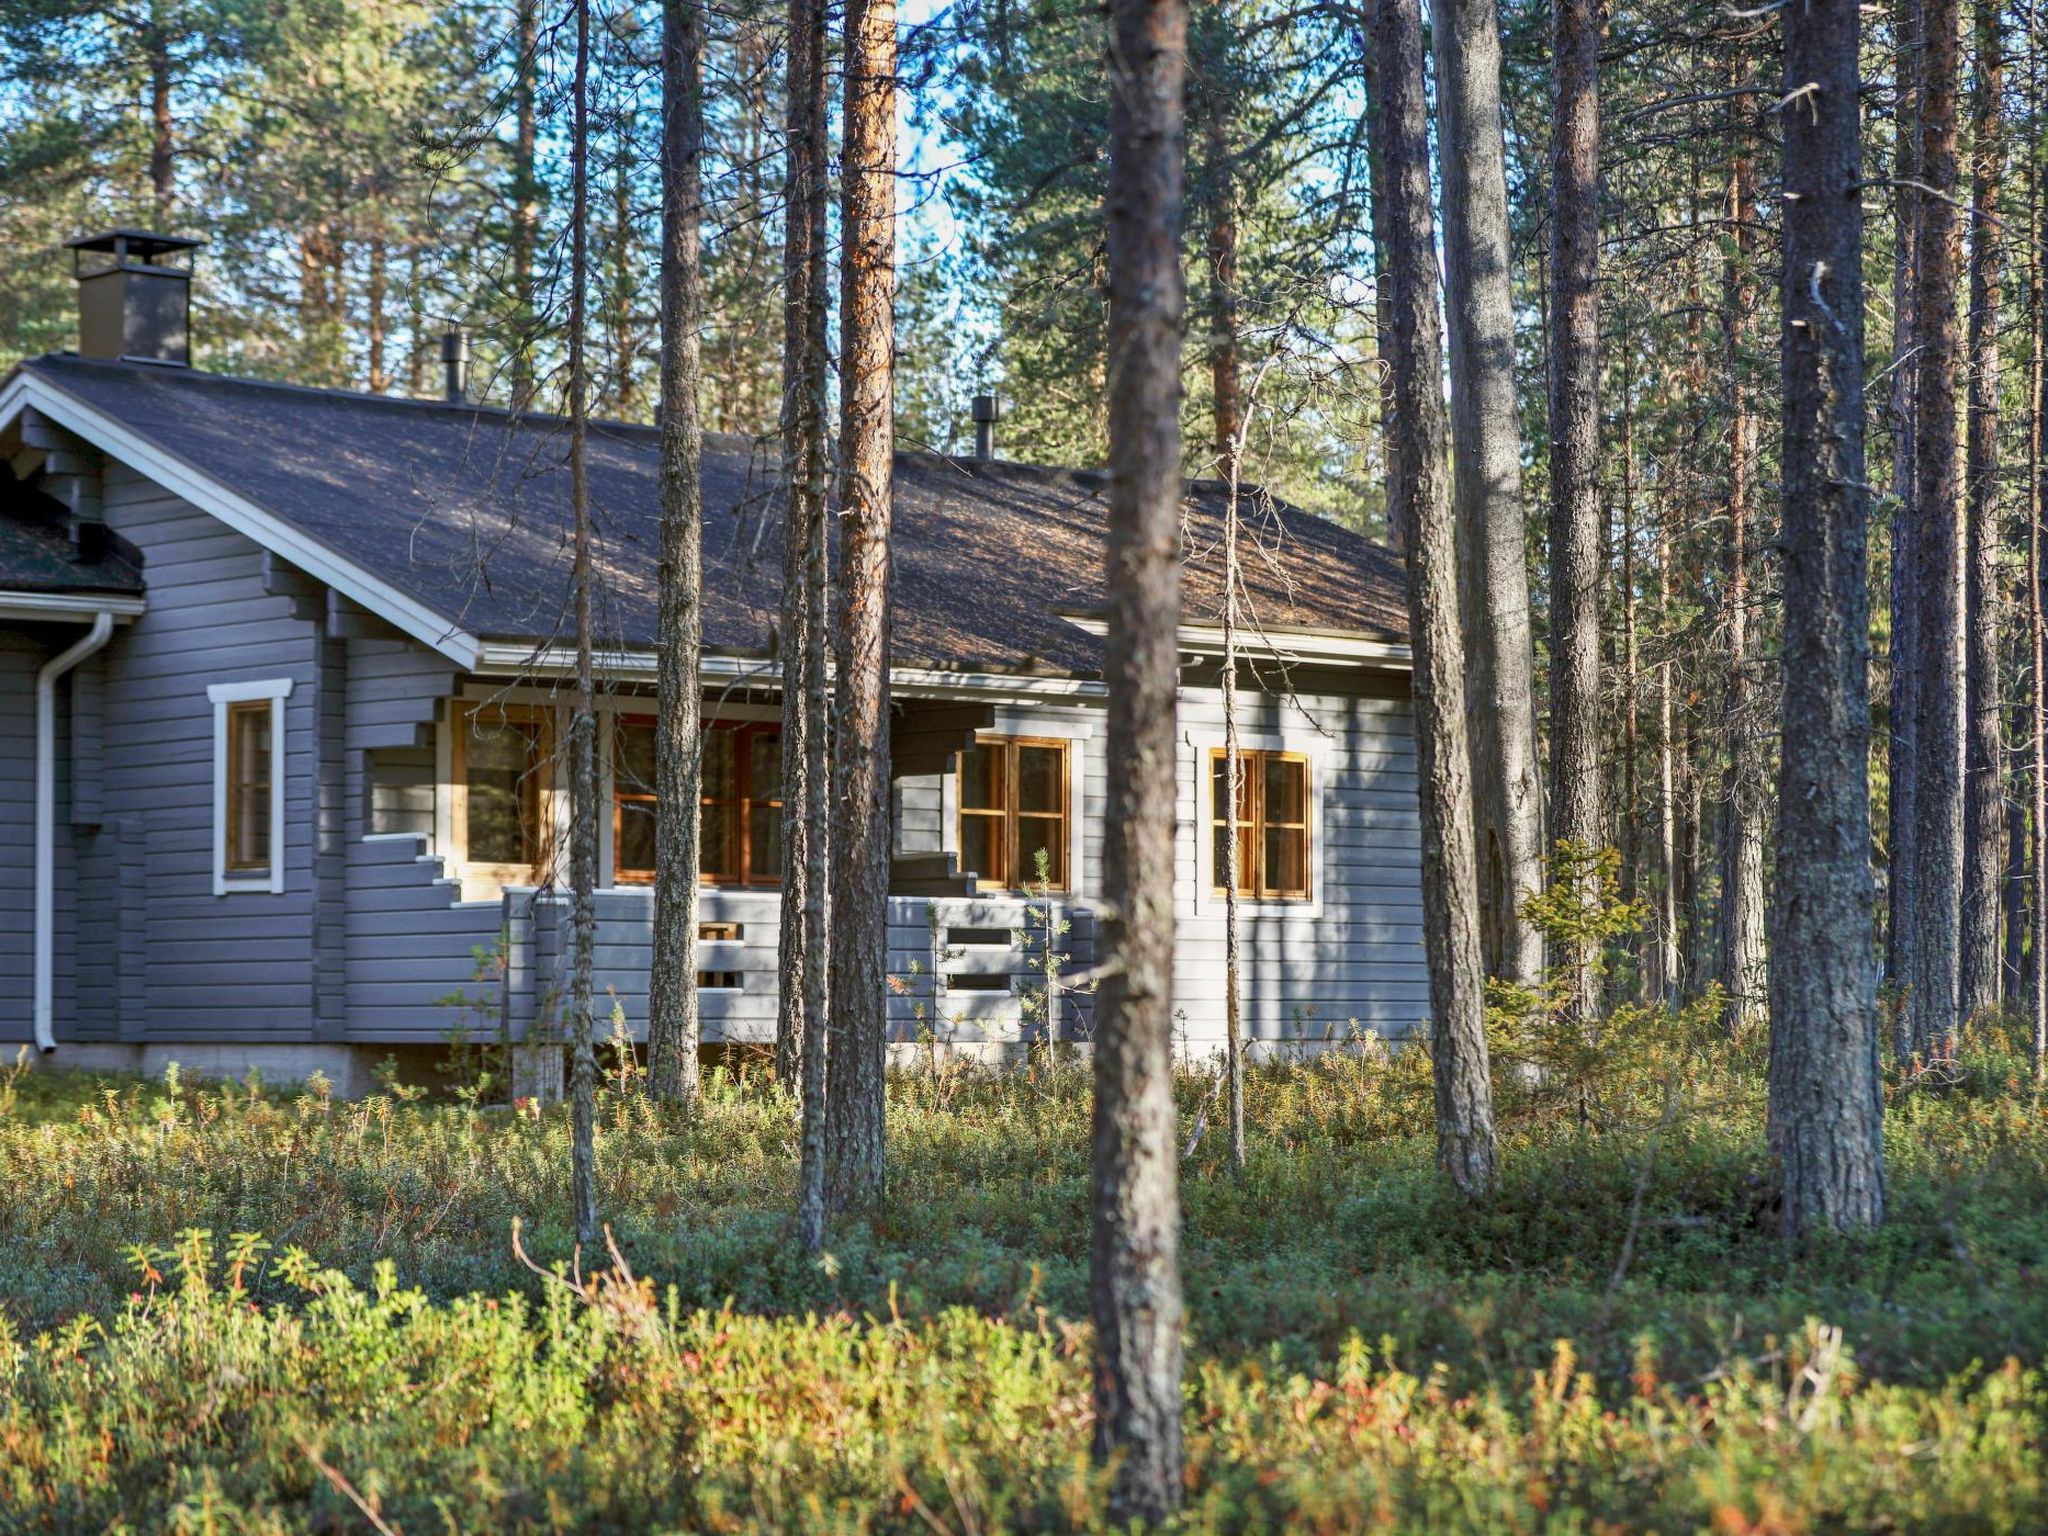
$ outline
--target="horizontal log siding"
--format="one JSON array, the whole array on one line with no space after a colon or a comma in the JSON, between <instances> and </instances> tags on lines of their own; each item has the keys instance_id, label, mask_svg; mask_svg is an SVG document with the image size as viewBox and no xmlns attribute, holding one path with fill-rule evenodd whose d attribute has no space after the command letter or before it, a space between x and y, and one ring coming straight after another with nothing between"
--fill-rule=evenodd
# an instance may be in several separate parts
<instances>
[{"instance_id":1,"label":"horizontal log siding","mask_svg":"<svg viewBox=\"0 0 2048 1536\"><path fill-rule=\"evenodd\" d=\"M305 1041L313 1038L315 958L314 831L318 624L295 615L291 598L266 594L259 546L123 466L109 465L105 488L107 521L142 552L149 612L117 632L106 654L102 692L102 801L106 818L139 822L142 907L133 931L119 934L121 950L139 950L141 1020L121 1019L124 1037L184 1041ZM206 691L213 683L291 677L295 688L285 704L282 760L274 770L284 798L283 892L213 895L213 708ZM114 856L100 859L77 900L83 911L116 905L126 893L117 831ZM251 925L262 925L272 936L256 940Z\"/></svg>"},{"instance_id":2,"label":"horizontal log siding","mask_svg":"<svg viewBox=\"0 0 2048 1536\"><path fill-rule=\"evenodd\" d=\"M36 673L45 658L44 645L27 631L0 628L0 1040L12 1042L30 1039L32 1022L35 714L34 689Z\"/></svg>"},{"instance_id":3,"label":"horizontal log siding","mask_svg":"<svg viewBox=\"0 0 2048 1536\"><path fill-rule=\"evenodd\" d=\"M501 994L498 964L508 917L505 902L460 902L459 881L444 876L443 860L426 853L427 840L415 834L357 839L348 847L345 934L345 1039L365 1043L428 1043L449 1040L459 1028L472 1036L493 1035L503 1027L505 999Z\"/></svg>"},{"instance_id":4,"label":"horizontal log siding","mask_svg":"<svg viewBox=\"0 0 2048 1536\"><path fill-rule=\"evenodd\" d=\"M1420 829L1411 709L1405 700L1312 695L1293 700L1247 691L1240 692L1239 728L1248 748L1278 738L1286 747L1318 753L1320 816L1313 830L1321 848L1319 900L1315 904L1247 903L1240 917L1243 970L1241 1012L1248 1040L1267 1044L1344 1038L1356 1030L1387 1036L1407 1034L1428 1023L1428 991L1421 930ZM1178 710L1183 743L1178 779L1176 1005L1192 1050L1214 1049L1225 1038L1224 901L1213 889L1198 889L1197 837L1209 835L1208 750L1224 730L1219 691L1188 688Z\"/></svg>"}]
</instances>

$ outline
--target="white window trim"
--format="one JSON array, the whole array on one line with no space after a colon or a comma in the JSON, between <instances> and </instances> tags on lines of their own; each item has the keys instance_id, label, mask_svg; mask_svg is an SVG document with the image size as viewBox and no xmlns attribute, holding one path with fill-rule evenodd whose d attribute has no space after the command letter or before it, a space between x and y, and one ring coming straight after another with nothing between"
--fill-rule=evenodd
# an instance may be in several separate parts
<instances>
[{"instance_id":1,"label":"white window trim","mask_svg":"<svg viewBox=\"0 0 2048 1536\"><path fill-rule=\"evenodd\" d=\"M213 893L218 896L240 893L280 894L284 891L286 769L284 704L295 686L291 678L212 684L206 691L214 709L213 786ZM228 730L229 706L233 704L268 701L270 740L270 867L264 875L232 874L227 870Z\"/></svg>"},{"instance_id":2,"label":"white window trim","mask_svg":"<svg viewBox=\"0 0 2048 1536\"><path fill-rule=\"evenodd\" d=\"M1085 825L1087 744L1096 733L1091 722L1043 720L1026 713L1005 713L991 726L975 731L976 736L1033 738L1067 743L1069 788L1067 870L1066 890L1054 893L1070 901L1085 900L1088 891L1085 852ZM955 752L941 776L941 849L958 863L961 852L959 837L959 754ZM992 896L1009 894L999 890L990 890Z\"/></svg>"},{"instance_id":3,"label":"white window trim","mask_svg":"<svg viewBox=\"0 0 2048 1536\"><path fill-rule=\"evenodd\" d=\"M1237 904L1240 914L1319 916L1325 907L1324 851L1328 840L1325 810L1330 742L1320 734L1238 730L1238 747L1243 751L1285 752L1307 758L1309 767L1311 896L1308 900L1240 897ZM1217 889L1209 765L1211 752L1225 750L1226 740L1221 727L1188 732L1187 740L1192 752L1196 873L1194 909L1199 914L1207 904L1220 917L1226 903Z\"/></svg>"}]
</instances>

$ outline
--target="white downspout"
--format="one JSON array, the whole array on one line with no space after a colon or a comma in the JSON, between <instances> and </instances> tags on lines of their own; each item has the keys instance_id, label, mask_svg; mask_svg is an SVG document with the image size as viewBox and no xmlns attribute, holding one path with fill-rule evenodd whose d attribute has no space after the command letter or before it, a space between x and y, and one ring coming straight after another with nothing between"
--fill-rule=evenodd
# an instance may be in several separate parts
<instances>
[{"instance_id":1,"label":"white downspout","mask_svg":"<svg viewBox=\"0 0 2048 1536\"><path fill-rule=\"evenodd\" d=\"M46 1054L57 1048L53 1032L55 824L55 691L58 678L104 647L113 632L114 614L101 610L84 637L45 664L38 672L36 688L35 850L33 1016L34 1038L39 1049Z\"/></svg>"}]
</instances>

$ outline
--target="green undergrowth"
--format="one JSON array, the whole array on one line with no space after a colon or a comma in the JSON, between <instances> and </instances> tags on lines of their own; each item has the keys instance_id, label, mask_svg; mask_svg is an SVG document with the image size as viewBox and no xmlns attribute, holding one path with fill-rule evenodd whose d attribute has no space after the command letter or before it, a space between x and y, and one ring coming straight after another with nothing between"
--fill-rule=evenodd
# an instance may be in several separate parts
<instances>
[{"instance_id":1,"label":"green undergrowth","mask_svg":"<svg viewBox=\"0 0 2048 1536\"><path fill-rule=\"evenodd\" d=\"M889 1202L871 1221L843 1223L815 1261L789 1240L797 1125L789 1099L757 1076L713 1073L694 1112L663 1111L615 1079L600 1104L600 1202L633 1283L568 1239L566 1115L379 1097L346 1103L312 1090L27 1076L0 1094L0 1525L10 1529L375 1530L359 1498L393 1529L1063 1529L1100 1523L1102 1486L1086 1460L1087 1070L1044 1060L1025 1073L906 1073L891 1081ZM1724 1039L1703 1015L1618 1015L1601 1047L1501 1073L1503 1191L1484 1208L1461 1203L1433 1170L1428 1060L1369 1048L1258 1067L1249 1078L1250 1164L1231 1172L1210 1074L1180 1080L1189 1350L1192 1528L1662 1530L2040 1529L2040 1386L2048 1310L2048 1119L2005 1030L1979 1030L1939 1082L1889 1090L1887 1227L1791 1252L1781 1241L1763 1142L1761 1042ZM579 1296L538 1272L608 1273Z\"/></svg>"}]
</instances>

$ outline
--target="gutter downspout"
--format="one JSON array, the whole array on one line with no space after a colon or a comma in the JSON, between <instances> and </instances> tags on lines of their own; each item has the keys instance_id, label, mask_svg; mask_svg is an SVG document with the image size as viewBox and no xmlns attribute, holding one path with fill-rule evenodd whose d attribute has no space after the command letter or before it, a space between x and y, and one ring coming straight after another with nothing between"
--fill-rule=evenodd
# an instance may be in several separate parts
<instances>
[{"instance_id":1,"label":"gutter downspout","mask_svg":"<svg viewBox=\"0 0 2048 1536\"><path fill-rule=\"evenodd\" d=\"M103 648L113 633L114 613L98 611L87 635L46 663L38 672L36 687L35 853L33 1023L35 1041L40 1051L48 1055L56 1049L53 1027L54 964L55 690L57 679Z\"/></svg>"}]
</instances>

